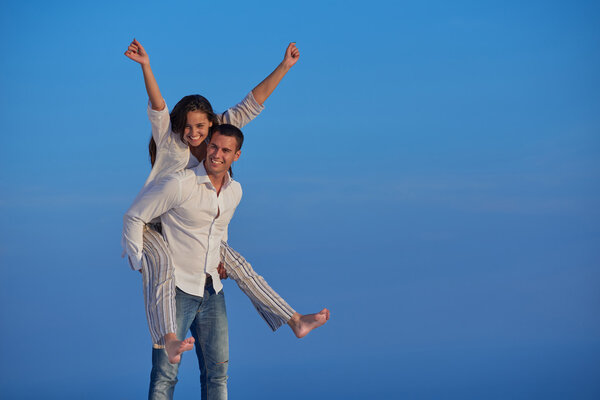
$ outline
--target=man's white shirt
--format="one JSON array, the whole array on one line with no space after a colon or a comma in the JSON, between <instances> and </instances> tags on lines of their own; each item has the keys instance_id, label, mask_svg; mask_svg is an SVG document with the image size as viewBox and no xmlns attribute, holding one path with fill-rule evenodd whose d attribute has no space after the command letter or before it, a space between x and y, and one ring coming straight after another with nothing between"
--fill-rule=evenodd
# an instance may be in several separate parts
<instances>
[{"instance_id":1,"label":"man's white shirt","mask_svg":"<svg viewBox=\"0 0 600 400\"><path fill-rule=\"evenodd\" d=\"M218 196L201 161L197 167L172 174L144 188L124 217L123 237L125 248L134 269L140 270L143 250L143 232L145 224L160 215L163 233L170 250L175 274L176 286L187 293L202 297L207 273L212 276L214 291L219 292L222 288L217 269L220 259L220 248L221 240L227 241L227 227L241 199L242 193L241 185L227 174L224 183Z\"/></svg>"}]
</instances>

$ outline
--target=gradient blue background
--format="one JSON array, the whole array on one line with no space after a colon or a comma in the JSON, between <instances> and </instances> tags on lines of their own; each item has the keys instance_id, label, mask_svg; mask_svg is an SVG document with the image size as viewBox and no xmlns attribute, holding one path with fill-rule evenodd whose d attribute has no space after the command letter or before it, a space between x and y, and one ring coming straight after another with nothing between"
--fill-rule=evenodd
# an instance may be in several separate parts
<instances>
[{"instance_id":1,"label":"gradient blue background","mask_svg":"<svg viewBox=\"0 0 600 400\"><path fill-rule=\"evenodd\" d=\"M230 227L230 241L300 313L330 307L333 317L325 327L298 342L286 327L273 335L232 281L226 283L231 342L230 397L234 399L600 399L600 111L600 6L595 1L375 1L231 2L3 2L0 8L0 108L2 115L0 156L1 270L0 396L4 399L140 399L146 396L150 364L150 343L143 308L140 279L120 257L121 218L149 172L146 146L150 131L141 69L122 54L132 37L138 38L148 51L164 96L171 107L185 94L202 93L221 111L239 100L281 61L287 41L297 41L302 57L267 103L265 112L244 130L248 139L234 172L244 187L243 200ZM185 356L175 397L200 398L195 356Z\"/></svg>"}]
</instances>

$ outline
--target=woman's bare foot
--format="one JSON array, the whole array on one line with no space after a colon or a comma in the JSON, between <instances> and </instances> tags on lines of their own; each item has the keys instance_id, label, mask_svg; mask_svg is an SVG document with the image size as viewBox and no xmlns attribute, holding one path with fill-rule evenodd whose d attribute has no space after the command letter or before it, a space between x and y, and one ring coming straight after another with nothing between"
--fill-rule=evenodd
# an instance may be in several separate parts
<instances>
[{"instance_id":1,"label":"woman's bare foot","mask_svg":"<svg viewBox=\"0 0 600 400\"><path fill-rule=\"evenodd\" d=\"M165 337L165 349L167 353L169 362L173 364L176 364L180 362L182 353L193 349L195 339L192 336L182 341L178 340L174 333L168 333Z\"/></svg>"},{"instance_id":2,"label":"woman's bare foot","mask_svg":"<svg viewBox=\"0 0 600 400\"><path fill-rule=\"evenodd\" d=\"M288 322L288 324L298 339L305 336L313 330L321 326L326 323L330 316L329 310L325 308L318 313L312 314L303 315L296 312L291 318Z\"/></svg>"}]
</instances>

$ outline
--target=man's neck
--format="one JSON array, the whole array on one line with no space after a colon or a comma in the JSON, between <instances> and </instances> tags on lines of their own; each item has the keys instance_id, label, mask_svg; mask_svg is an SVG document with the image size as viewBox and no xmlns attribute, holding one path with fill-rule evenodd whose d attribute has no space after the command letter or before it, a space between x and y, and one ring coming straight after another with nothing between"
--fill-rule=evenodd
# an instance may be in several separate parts
<instances>
[{"instance_id":1,"label":"man's neck","mask_svg":"<svg viewBox=\"0 0 600 400\"><path fill-rule=\"evenodd\" d=\"M212 174L207 171L207 175L215 189L216 189L217 195L219 195L226 178L227 174L227 172L225 172L221 174ZM206 170L206 166L204 163L205 170ZM206 163L206 160L203 162Z\"/></svg>"}]
</instances>

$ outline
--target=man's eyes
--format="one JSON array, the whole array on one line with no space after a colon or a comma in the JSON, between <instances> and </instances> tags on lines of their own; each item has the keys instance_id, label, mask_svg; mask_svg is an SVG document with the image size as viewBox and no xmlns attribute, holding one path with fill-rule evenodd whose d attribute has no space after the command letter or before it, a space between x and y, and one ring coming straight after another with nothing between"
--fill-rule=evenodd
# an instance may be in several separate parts
<instances>
[{"instance_id":1,"label":"man's eyes","mask_svg":"<svg viewBox=\"0 0 600 400\"><path fill-rule=\"evenodd\" d=\"M225 153L227 153L232 152L232 150L228 148L221 148L221 151ZM209 144L208 148L209 147L211 149L218 149L218 146L215 144Z\"/></svg>"}]
</instances>

